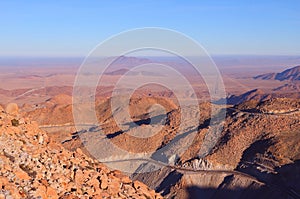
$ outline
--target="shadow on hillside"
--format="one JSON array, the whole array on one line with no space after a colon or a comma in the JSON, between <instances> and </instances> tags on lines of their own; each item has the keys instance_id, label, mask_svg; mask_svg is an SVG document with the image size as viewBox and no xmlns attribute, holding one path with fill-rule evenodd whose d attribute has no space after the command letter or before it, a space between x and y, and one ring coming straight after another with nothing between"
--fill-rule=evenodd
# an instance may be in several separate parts
<instances>
[{"instance_id":1,"label":"shadow on hillside","mask_svg":"<svg viewBox=\"0 0 300 199\"><path fill-rule=\"evenodd\" d=\"M128 125L130 129L131 128L136 127L137 124L139 126L144 125L148 125L152 124L150 125L163 124L161 125L165 124L166 119L166 115L162 114L161 115L157 115L152 117L142 119L132 122L125 123L124 125Z\"/></svg>"},{"instance_id":2,"label":"shadow on hillside","mask_svg":"<svg viewBox=\"0 0 300 199\"><path fill-rule=\"evenodd\" d=\"M277 199L292 198L280 190L271 189L265 186L260 188L254 187L240 188L232 189L221 187L223 188L204 188L196 186L191 186L187 188L186 189L186 190L188 194L187 198L190 199L228 199L226 198L235 199L263 199L268 198Z\"/></svg>"},{"instance_id":3,"label":"shadow on hillside","mask_svg":"<svg viewBox=\"0 0 300 199\"><path fill-rule=\"evenodd\" d=\"M276 170L278 173L277 175L273 175L272 178L272 182L278 184L287 188L298 194L300 199L300 160L296 160L294 163L288 164L278 168L276 168Z\"/></svg>"},{"instance_id":4,"label":"shadow on hillside","mask_svg":"<svg viewBox=\"0 0 300 199\"><path fill-rule=\"evenodd\" d=\"M281 167L276 169L277 174L269 174L269 180L264 183L267 185L259 186L259 184L253 183L247 187L238 187L233 189L231 188L236 186L232 180L233 179L233 175L225 177L223 182L219 186L218 188L204 188L196 186L191 186L186 189L189 199L204 199L208 198L219 199L227 198L236 199L251 199L253 198L258 199L271 198L275 199L296 198L294 199L300 198L300 160L296 160L294 163L285 165Z\"/></svg>"},{"instance_id":5,"label":"shadow on hillside","mask_svg":"<svg viewBox=\"0 0 300 199\"><path fill-rule=\"evenodd\" d=\"M274 144L273 138L268 138L266 139L258 140L251 145L248 149L244 151L241 162L239 165L238 170L244 173L246 173L256 178L260 181L264 183L273 187L280 187L280 189L288 191L293 198L300 198L300 160L297 160L292 163L284 165L280 167L275 167L274 171L270 171L267 167L272 168L275 166L269 162L265 162L260 165L254 164L252 165L247 165L247 161L248 162L252 162L253 157L257 154L263 154L268 148ZM243 168L241 163L246 164L246 167ZM264 165L268 166L264 168L263 167Z\"/></svg>"},{"instance_id":6,"label":"shadow on hillside","mask_svg":"<svg viewBox=\"0 0 300 199\"><path fill-rule=\"evenodd\" d=\"M175 185L182 177L183 174L179 173L175 171L172 171L161 183L156 190L157 192L161 192L163 194L161 195L166 195L170 193L171 187Z\"/></svg>"},{"instance_id":7,"label":"shadow on hillside","mask_svg":"<svg viewBox=\"0 0 300 199\"><path fill-rule=\"evenodd\" d=\"M108 139L112 139L120 135L129 131L129 129L135 128L136 126L149 125L153 125L162 124L162 126L165 122L165 115L161 114L163 115L159 115L149 118L141 119L136 121L124 123L124 125L126 125L128 126L128 130L126 130L122 131L122 130L114 132L114 133L107 134L106 136Z\"/></svg>"},{"instance_id":8,"label":"shadow on hillside","mask_svg":"<svg viewBox=\"0 0 300 199\"><path fill-rule=\"evenodd\" d=\"M123 134L124 132L120 130L121 131L119 131L112 133L106 135L107 138L110 139L117 137L119 135Z\"/></svg>"},{"instance_id":9,"label":"shadow on hillside","mask_svg":"<svg viewBox=\"0 0 300 199\"><path fill-rule=\"evenodd\" d=\"M190 186L186 187L184 191L180 190L176 195L175 198L201 199L221 199L225 198L236 199L253 199L251 198L260 199L268 198L279 199L294 199L300 198L300 160L298 160L293 163L286 165L276 169L277 174L269 174L268 181L264 181L264 184L256 183L254 181L247 186L241 181L237 179L233 179L237 177L233 175L226 176L222 183L216 188L203 187L195 186ZM160 184L156 189L156 191L162 193L163 196L167 196L170 192L172 187L182 178L184 174L179 173L175 170L168 175ZM246 187L240 187L239 185L243 185ZM259 179L259 175L255 177Z\"/></svg>"}]
</instances>

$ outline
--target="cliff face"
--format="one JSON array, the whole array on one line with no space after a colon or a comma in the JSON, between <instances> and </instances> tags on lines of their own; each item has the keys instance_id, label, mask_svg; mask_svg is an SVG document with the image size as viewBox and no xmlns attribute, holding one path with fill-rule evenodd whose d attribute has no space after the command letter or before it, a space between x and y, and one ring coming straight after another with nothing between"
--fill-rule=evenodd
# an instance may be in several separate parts
<instances>
[{"instance_id":1,"label":"cliff face","mask_svg":"<svg viewBox=\"0 0 300 199\"><path fill-rule=\"evenodd\" d=\"M0 106L0 198L92 198L127 198L131 197L136 198L161 198L161 196L139 181L133 181L118 171L111 171L106 167L91 158L84 155L80 148L72 152L65 149L60 145L50 139L45 132L38 128L38 124L25 118L21 118L17 111L8 109L8 113Z\"/></svg>"}]
</instances>

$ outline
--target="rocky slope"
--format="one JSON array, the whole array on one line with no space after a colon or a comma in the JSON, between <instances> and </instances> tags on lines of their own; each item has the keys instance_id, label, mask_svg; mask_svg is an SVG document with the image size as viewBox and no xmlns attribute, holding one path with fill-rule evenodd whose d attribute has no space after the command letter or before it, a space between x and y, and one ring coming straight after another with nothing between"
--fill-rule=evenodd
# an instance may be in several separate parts
<instances>
[{"instance_id":1,"label":"rocky slope","mask_svg":"<svg viewBox=\"0 0 300 199\"><path fill-rule=\"evenodd\" d=\"M300 188L297 182L300 178L292 173L299 173L300 128L299 99L285 98L273 98L277 96L261 98L264 93L258 90L250 93L235 106L224 107L223 110L227 112L218 141L211 151L204 156L200 156L201 147L207 135L215 130L209 124L211 103L200 104L201 116L199 120L199 126L190 126L185 128L186 132L192 133L196 135L191 145L181 156L171 160L169 165L155 171L149 172L156 164L152 162L146 162L138 168L139 173L131 174L131 179L141 181L167 198L194 198L198 196L205 198L284 198L299 198ZM159 156L159 152L172 154L168 150L180 150L181 145L174 146L164 151L159 151L162 147L166 146L175 139L178 126L181 122L180 109L175 103L168 99L148 97L132 99L132 105L130 109L131 117L138 126L131 129L132 130L145 128L150 125L150 121L155 119L157 115L148 114L150 106L157 103L165 107L167 114L165 126L155 135L145 139L140 139L129 136L126 132L122 132L112 117L109 100L105 100L97 105L97 115L105 134L103 139L108 140L121 148L134 153L148 150L152 151L159 150L152 157ZM85 153L85 149L77 131L64 142L65 147L75 151L79 148ZM66 106L63 102L61 105L53 105L48 107L61 107L60 112L45 111L45 122L47 112L54 116L65 115ZM87 130L84 134L89 136L92 141L97 139L97 128ZM196 118L194 114L195 107L190 107L185 119L191 119ZM47 103L59 104L60 101L64 102L59 96L48 101ZM31 112L37 119L41 112ZM122 114L121 110L116 114Z\"/></svg>"},{"instance_id":2,"label":"rocky slope","mask_svg":"<svg viewBox=\"0 0 300 199\"><path fill-rule=\"evenodd\" d=\"M15 105L11 105L4 111L0 106L0 198L161 198L161 196L139 181L133 181L119 171L113 171L104 166L100 163L87 156L79 149L72 152L65 149L60 145L50 139L45 132L39 129L38 124L20 116Z\"/></svg>"},{"instance_id":3,"label":"rocky slope","mask_svg":"<svg viewBox=\"0 0 300 199\"><path fill-rule=\"evenodd\" d=\"M288 80L295 81L300 80L300 66L295 66L295 67L282 71L284 72L276 73L271 73L259 75L254 77L254 79L269 80L276 80L283 81Z\"/></svg>"},{"instance_id":4,"label":"rocky slope","mask_svg":"<svg viewBox=\"0 0 300 199\"><path fill-rule=\"evenodd\" d=\"M189 159L185 156L181 156L175 167L170 167L146 174L136 174L132 176L135 179L141 180L167 197L172 198L192 198L198 196L205 198L300 198L300 188L297 182L300 178L299 175L292 175L299 172L300 128L300 123L299 100L287 99L282 98L280 99L272 99L261 102L253 100L227 109L227 115L222 132L222 136L210 154L202 158L197 156L204 138L210 128L204 126L199 129L198 135L195 139L195 144L190 147ZM151 167L151 163L144 167Z\"/></svg>"}]
</instances>

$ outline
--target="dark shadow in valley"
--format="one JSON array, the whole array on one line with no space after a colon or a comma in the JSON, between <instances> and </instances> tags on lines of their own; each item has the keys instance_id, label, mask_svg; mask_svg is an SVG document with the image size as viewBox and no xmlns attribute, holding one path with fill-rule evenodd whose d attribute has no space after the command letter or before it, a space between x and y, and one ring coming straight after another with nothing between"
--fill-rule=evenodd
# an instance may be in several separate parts
<instances>
[{"instance_id":1,"label":"dark shadow in valley","mask_svg":"<svg viewBox=\"0 0 300 199\"><path fill-rule=\"evenodd\" d=\"M267 138L261 137L263 138L259 139L251 144L243 153L241 160L238 167L239 169L237 170L244 172L244 173L248 173L247 169L240 168L241 165L246 163L247 162L253 162L253 160L257 154L264 154L267 150L267 149L273 145L275 141L274 142L273 138Z\"/></svg>"},{"instance_id":2,"label":"dark shadow in valley","mask_svg":"<svg viewBox=\"0 0 300 199\"><path fill-rule=\"evenodd\" d=\"M209 119L204 120L204 122L199 125L197 129L198 131L202 129L206 128L210 125L211 121L211 118L207 118Z\"/></svg>"},{"instance_id":3,"label":"dark shadow in valley","mask_svg":"<svg viewBox=\"0 0 300 199\"><path fill-rule=\"evenodd\" d=\"M211 188L206 188L195 186L191 186L186 188L187 196L188 199L222 199L226 198L235 199L254 199L252 198L259 199L271 198L274 199L285 199L292 198L280 190L270 188L265 186L259 187L253 185L245 188L244 188L239 187L234 189L233 189L225 187Z\"/></svg>"},{"instance_id":4,"label":"dark shadow in valley","mask_svg":"<svg viewBox=\"0 0 300 199\"><path fill-rule=\"evenodd\" d=\"M164 178L164 179L161 183L156 190L158 192L162 192L160 193L164 196L170 193L170 189L182 178L183 174L179 173L175 171L172 171L172 172L168 174L168 176Z\"/></svg>"},{"instance_id":5,"label":"dark shadow in valley","mask_svg":"<svg viewBox=\"0 0 300 199\"><path fill-rule=\"evenodd\" d=\"M131 128L137 127L135 126L138 125L138 126L145 125L150 125L150 124L154 125L159 124L164 125L166 120L166 115L164 114L160 114L162 115L159 115L143 119L142 119L132 122L125 123L124 125L128 125L130 129Z\"/></svg>"},{"instance_id":6,"label":"dark shadow in valley","mask_svg":"<svg viewBox=\"0 0 300 199\"><path fill-rule=\"evenodd\" d=\"M125 132L121 130L113 133L111 133L106 135L106 136L108 139L112 139L124 133Z\"/></svg>"},{"instance_id":7,"label":"dark shadow in valley","mask_svg":"<svg viewBox=\"0 0 300 199\"><path fill-rule=\"evenodd\" d=\"M160 124L164 125L165 123L165 118L166 116L162 114L163 115L159 115L149 118L138 120L137 121L124 123L124 125L126 125L130 127L126 130L122 131L122 130L112 133L106 135L106 136L108 139L112 139L122 134L127 132L131 129L136 127L138 124L138 126L145 125L150 125Z\"/></svg>"},{"instance_id":8,"label":"dark shadow in valley","mask_svg":"<svg viewBox=\"0 0 300 199\"><path fill-rule=\"evenodd\" d=\"M283 186L292 192L300 198L300 160L297 160L290 164L287 164L283 166L277 168L274 170L278 173L276 175L272 175L272 182L281 186Z\"/></svg>"},{"instance_id":9,"label":"dark shadow in valley","mask_svg":"<svg viewBox=\"0 0 300 199\"><path fill-rule=\"evenodd\" d=\"M245 150L242 156L241 162L239 164L237 170L255 177L260 181L263 182L269 186L277 188L282 190L293 198L300 198L300 160L296 160L296 161L290 164L284 165L280 167L276 167L272 163L272 161L268 161L264 160L264 162L257 162L253 161L257 154L264 154L270 146L274 145L274 140L271 138L263 138L258 140L250 145L250 147ZM269 159L273 158L272 154L269 154Z\"/></svg>"}]
</instances>

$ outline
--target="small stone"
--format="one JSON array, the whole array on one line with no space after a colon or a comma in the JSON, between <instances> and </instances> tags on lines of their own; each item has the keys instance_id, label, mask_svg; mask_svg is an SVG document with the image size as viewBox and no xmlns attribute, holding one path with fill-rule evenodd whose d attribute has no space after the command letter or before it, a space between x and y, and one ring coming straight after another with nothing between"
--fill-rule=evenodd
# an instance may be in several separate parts
<instances>
[{"instance_id":1,"label":"small stone","mask_svg":"<svg viewBox=\"0 0 300 199\"><path fill-rule=\"evenodd\" d=\"M46 179L42 179L41 181L41 185L42 184L47 187L48 185L49 187L48 181Z\"/></svg>"},{"instance_id":2,"label":"small stone","mask_svg":"<svg viewBox=\"0 0 300 199\"><path fill-rule=\"evenodd\" d=\"M98 188L99 190L100 185L99 187L99 182L97 178L97 176L93 176L87 183L89 186L93 186L96 190Z\"/></svg>"},{"instance_id":3,"label":"small stone","mask_svg":"<svg viewBox=\"0 0 300 199\"><path fill-rule=\"evenodd\" d=\"M44 139L43 135L39 135L38 138L38 140L39 144L43 144L44 143Z\"/></svg>"},{"instance_id":4,"label":"small stone","mask_svg":"<svg viewBox=\"0 0 300 199\"><path fill-rule=\"evenodd\" d=\"M0 186L2 187L4 185L9 183L9 180L7 178L0 176Z\"/></svg>"},{"instance_id":5,"label":"small stone","mask_svg":"<svg viewBox=\"0 0 300 199\"><path fill-rule=\"evenodd\" d=\"M148 187L146 185L139 181L135 181L134 180L133 185L135 189L143 188Z\"/></svg>"},{"instance_id":6,"label":"small stone","mask_svg":"<svg viewBox=\"0 0 300 199\"><path fill-rule=\"evenodd\" d=\"M102 175L100 178L101 181L100 186L101 189L106 189L108 186L108 179L106 175Z\"/></svg>"},{"instance_id":7,"label":"small stone","mask_svg":"<svg viewBox=\"0 0 300 199\"><path fill-rule=\"evenodd\" d=\"M120 198L125 199L127 198L127 196L121 192L119 192L118 195Z\"/></svg>"},{"instance_id":8,"label":"small stone","mask_svg":"<svg viewBox=\"0 0 300 199\"><path fill-rule=\"evenodd\" d=\"M85 179L85 177L82 171L83 170L77 170L75 176L75 181L76 185L80 185L78 186L82 185Z\"/></svg>"},{"instance_id":9,"label":"small stone","mask_svg":"<svg viewBox=\"0 0 300 199\"><path fill-rule=\"evenodd\" d=\"M115 180L111 182L109 182L107 190L109 194L114 196L117 195L120 190L120 182Z\"/></svg>"},{"instance_id":10,"label":"small stone","mask_svg":"<svg viewBox=\"0 0 300 199\"><path fill-rule=\"evenodd\" d=\"M132 181L128 176L124 176L121 178L121 182L125 184L128 184L132 182Z\"/></svg>"},{"instance_id":11,"label":"small stone","mask_svg":"<svg viewBox=\"0 0 300 199\"><path fill-rule=\"evenodd\" d=\"M130 185L125 184L124 187L124 189L127 195L130 196L134 194L135 193L136 193L135 189Z\"/></svg>"},{"instance_id":12,"label":"small stone","mask_svg":"<svg viewBox=\"0 0 300 199\"><path fill-rule=\"evenodd\" d=\"M83 153L81 149L79 148L77 148L76 151L79 155L83 155Z\"/></svg>"}]
</instances>

